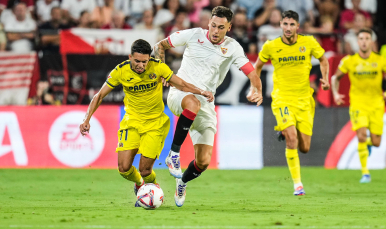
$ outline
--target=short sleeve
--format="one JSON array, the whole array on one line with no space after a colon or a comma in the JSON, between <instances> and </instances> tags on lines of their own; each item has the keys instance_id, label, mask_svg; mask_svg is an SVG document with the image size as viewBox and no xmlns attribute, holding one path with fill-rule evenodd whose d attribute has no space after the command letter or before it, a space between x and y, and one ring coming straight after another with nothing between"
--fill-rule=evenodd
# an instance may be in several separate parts
<instances>
[{"instance_id":1,"label":"short sleeve","mask_svg":"<svg viewBox=\"0 0 386 229\"><path fill-rule=\"evenodd\" d=\"M341 60L339 65L338 68L342 73L346 74L349 70L348 65L350 56L347 56L345 57Z\"/></svg>"},{"instance_id":2,"label":"short sleeve","mask_svg":"<svg viewBox=\"0 0 386 229\"><path fill-rule=\"evenodd\" d=\"M187 43L197 30L198 29L188 29L186 30L178 31L174 33L169 36L168 37L169 44L173 47L183 46L187 44Z\"/></svg>"},{"instance_id":3,"label":"short sleeve","mask_svg":"<svg viewBox=\"0 0 386 229\"><path fill-rule=\"evenodd\" d=\"M269 61L270 57L268 45L269 45L269 41L266 41L263 45L261 50L259 54L259 58L262 62L266 63L265 62Z\"/></svg>"},{"instance_id":4,"label":"short sleeve","mask_svg":"<svg viewBox=\"0 0 386 229\"><path fill-rule=\"evenodd\" d=\"M112 70L107 79L106 82L109 87L113 89L121 84L119 80L121 77L122 71L118 64L118 66Z\"/></svg>"},{"instance_id":5,"label":"short sleeve","mask_svg":"<svg viewBox=\"0 0 386 229\"><path fill-rule=\"evenodd\" d=\"M386 72L386 59L382 57L383 62L382 60L383 64L382 70L385 74Z\"/></svg>"},{"instance_id":6,"label":"short sleeve","mask_svg":"<svg viewBox=\"0 0 386 229\"><path fill-rule=\"evenodd\" d=\"M167 81L169 81L171 78L173 74L173 72L169 67L169 66L164 63L161 62L159 66L161 71L161 77L162 77Z\"/></svg>"},{"instance_id":7,"label":"short sleeve","mask_svg":"<svg viewBox=\"0 0 386 229\"><path fill-rule=\"evenodd\" d=\"M248 58L246 56L243 49L240 45L237 45L235 53L233 55L233 64L239 69L244 72L245 75L247 75L254 70L254 69Z\"/></svg>"},{"instance_id":8,"label":"short sleeve","mask_svg":"<svg viewBox=\"0 0 386 229\"><path fill-rule=\"evenodd\" d=\"M313 56L317 59L321 58L324 55L325 51L321 46L312 35L311 40L311 52L312 56Z\"/></svg>"}]
</instances>

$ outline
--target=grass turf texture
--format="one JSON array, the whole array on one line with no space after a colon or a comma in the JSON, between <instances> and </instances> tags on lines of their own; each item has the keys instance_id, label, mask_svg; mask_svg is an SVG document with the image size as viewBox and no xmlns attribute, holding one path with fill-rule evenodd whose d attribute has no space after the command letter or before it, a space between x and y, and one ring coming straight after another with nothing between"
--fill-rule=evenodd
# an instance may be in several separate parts
<instances>
[{"instance_id":1,"label":"grass turf texture","mask_svg":"<svg viewBox=\"0 0 386 229\"><path fill-rule=\"evenodd\" d=\"M60 170L53 169L39 170L19 169L21 170L4 169L0 170L0 228L181 228L352 228L386 228L386 170L372 171L372 184L359 184L360 171L350 171L326 170L322 168L302 167L302 178L307 195L300 197L293 196L293 186L287 167L269 167L262 170L208 170L200 178L188 183L186 202L182 208L175 207L174 200L175 182L166 170L157 170L157 179L165 194L165 202L161 208L152 211L134 207L135 197L133 193L133 184L123 179L116 170L70 169Z\"/></svg>"}]
</instances>

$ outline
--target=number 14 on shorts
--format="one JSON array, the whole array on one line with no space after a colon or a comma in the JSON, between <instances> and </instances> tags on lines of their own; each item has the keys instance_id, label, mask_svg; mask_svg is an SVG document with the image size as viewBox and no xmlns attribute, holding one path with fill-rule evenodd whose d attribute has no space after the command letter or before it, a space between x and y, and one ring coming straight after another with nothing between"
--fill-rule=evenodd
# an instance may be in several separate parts
<instances>
[{"instance_id":1,"label":"number 14 on shorts","mask_svg":"<svg viewBox=\"0 0 386 229\"><path fill-rule=\"evenodd\" d=\"M287 118L283 116L289 116L289 112L288 107L282 107L284 108L279 108L283 123L286 123L287 122Z\"/></svg>"}]
</instances>

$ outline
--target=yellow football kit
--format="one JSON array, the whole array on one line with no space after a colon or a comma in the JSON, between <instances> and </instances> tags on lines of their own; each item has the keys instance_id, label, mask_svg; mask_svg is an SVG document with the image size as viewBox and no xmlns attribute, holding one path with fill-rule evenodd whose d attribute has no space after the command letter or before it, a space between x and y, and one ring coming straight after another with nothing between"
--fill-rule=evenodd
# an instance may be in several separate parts
<instances>
[{"instance_id":1,"label":"yellow football kit","mask_svg":"<svg viewBox=\"0 0 386 229\"><path fill-rule=\"evenodd\" d=\"M381 56L372 52L368 59L363 59L358 53L344 57L341 61L339 66L339 70L348 74L351 85L349 94L350 98L350 117L352 124L352 128L354 131L360 128L365 127L369 128L370 132L377 135L382 135L383 129L383 117L385 110L385 103L383 97L382 85L383 73L386 72L386 60Z\"/></svg>"},{"instance_id":2,"label":"yellow football kit","mask_svg":"<svg viewBox=\"0 0 386 229\"><path fill-rule=\"evenodd\" d=\"M264 62L270 60L274 67L273 80L272 103L271 107L277 121L277 125L274 130L281 131L291 126L294 126L301 132L307 135L312 135L313 122L315 109L315 104L312 96L313 90L310 86L309 75L312 67L311 62L312 55L318 59L322 57L325 51L316 40L313 36L299 34L296 43L289 45L283 42L281 37L271 40L265 42L259 55L260 60Z\"/></svg>"},{"instance_id":3,"label":"yellow football kit","mask_svg":"<svg viewBox=\"0 0 386 229\"><path fill-rule=\"evenodd\" d=\"M155 159L160 156L170 125L170 121L167 115L163 113L164 107L162 89L163 89L161 77L168 81L172 78L173 73L167 65L156 59L151 58L143 73L138 74L131 69L130 61L125 61L118 65L110 74L106 82L111 89L121 84L125 94L124 103L126 112L120 124L120 128L118 132L118 144L116 151L121 151L139 148L139 153L146 157Z\"/></svg>"}]
</instances>

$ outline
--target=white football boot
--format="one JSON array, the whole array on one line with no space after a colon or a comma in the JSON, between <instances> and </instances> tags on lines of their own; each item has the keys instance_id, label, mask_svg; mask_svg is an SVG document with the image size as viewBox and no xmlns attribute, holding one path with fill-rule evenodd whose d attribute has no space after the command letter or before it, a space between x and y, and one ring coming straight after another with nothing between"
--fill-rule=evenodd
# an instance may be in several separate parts
<instances>
[{"instance_id":1,"label":"white football boot","mask_svg":"<svg viewBox=\"0 0 386 229\"><path fill-rule=\"evenodd\" d=\"M169 169L170 174L174 177L179 179L182 178L182 172L180 164L180 153L175 152L171 150L170 151L167 157L166 156L165 162Z\"/></svg>"},{"instance_id":2,"label":"white football boot","mask_svg":"<svg viewBox=\"0 0 386 229\"><path fill-rule=\"evenodd\" d=\"M186 196L186 189L187 185L186 183L184 184L181 179L176 179L176 190L174 198L175 199L175 203L177 207L182 207L182 206L184 203Z\"/></svg>"}]
</instances>

